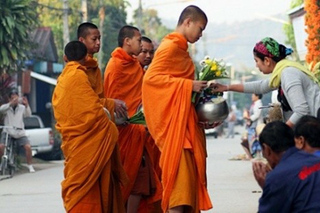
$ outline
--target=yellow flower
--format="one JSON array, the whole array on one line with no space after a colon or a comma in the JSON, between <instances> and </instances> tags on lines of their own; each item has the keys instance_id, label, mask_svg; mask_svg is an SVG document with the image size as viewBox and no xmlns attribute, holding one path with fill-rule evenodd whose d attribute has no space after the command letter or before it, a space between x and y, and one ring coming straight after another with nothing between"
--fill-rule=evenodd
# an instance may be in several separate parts
<instances>
[{"instance_id":1,"label":"yellow flower","mask_svg":"<svg viewBox=\"0 0 320 213\"><path fill-rule=\"evenodd\" d=\"M217 70L218 67L216 62L213 62L211 66L211 71L213 71Z\"/></svg>"},{"instance_id":2,"label":"yellow flower","mask_svg":"<svg viewBox=\"0 0 320 213\"><path fill-rule=\"evenodd\" d=\"M204 61L206 65L209 65L211 62L211 60L209 59L205 59Z\"/></svg>"},{"instance_id":3,"label":"yellow flower","mask_svg":"<svg viewBox=\"0 0 320 213\"><path fill-rule=\"evenodd\" d=\"M219 69L215 74L216 76L220 76L221 75L221 71Z\"/></svg>"}]
</instances>

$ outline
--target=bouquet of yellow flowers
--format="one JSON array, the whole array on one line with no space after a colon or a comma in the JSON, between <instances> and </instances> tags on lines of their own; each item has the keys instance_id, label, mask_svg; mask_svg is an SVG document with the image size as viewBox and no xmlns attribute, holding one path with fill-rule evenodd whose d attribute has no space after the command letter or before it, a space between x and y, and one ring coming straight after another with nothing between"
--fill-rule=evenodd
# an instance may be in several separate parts
<instances>
[{"instance_id":1,"label":"bouquet of yellow flowers","mask_svg":"<svg viewBox=\"0 0 320 213\"><path fill-rule=\"evenodd\" d=\"M210 56L207 56L204 58L205 59L200 61L201 68L200 72L196 72L196 80L204 81L208 81L216 79L227 78L229 78L228 74L226 70L226 64L222 61L224 60L212 59L211 60ZM193 93L192 98L192 102L195 103L197 98L198 93L194 92Z\"/></svg>"}]
</instances>

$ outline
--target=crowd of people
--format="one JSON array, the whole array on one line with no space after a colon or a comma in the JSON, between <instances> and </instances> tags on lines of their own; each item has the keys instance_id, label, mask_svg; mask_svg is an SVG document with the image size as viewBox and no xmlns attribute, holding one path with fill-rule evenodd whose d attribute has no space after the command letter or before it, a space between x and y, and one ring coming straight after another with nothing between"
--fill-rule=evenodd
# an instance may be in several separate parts
<instances>
[{"instance_id":1,"label":"crowd of people","mask_svg":"<svg viewBox=\"0 0 320 213\"><path fill-rule=\"evenodd\" d=\"M194 43L200 39L208 21L206 14L198 6L190 5L182 11L175 31L165 36L156 51L151 39L143 36L138 28L127 25L120 28L118 36L118 47L114 49L108 62L103 76L94 55L100 48L100 31L93 23L82 23L78 28L78 40L69 42L64 49L66 65L59 78L53 94L52 100L57 130L62 134L62 148L65 159L64 178L62 185L62 195L66 212L197 212L211 209L212 205L207 188L206 165L207 152L204 129L217 127L220 123L199 122L194 105L191 101L191 94L195 92L199 93L208 87L207 82L195 80L195 66L188 52L188 43ZM320 104L320 89L318 81L313 74L297 63L284 59L291 51L271 38L266 38L256 44L253 51L257 67L265 74L272 74L271 79L236 85L224 85L215 82L208 86L215 92L232 91L252 93L252 106L247 117L250 138L259 137L259 143L253 151L253 144L249 143L249 153L251 157L258 149L269 163L253 162L253 174L263 191L259 204L259 212L320 212L320 190L316 187L320 182L320 162L319 157L320 143L320 122L316 117ZM279 99L285 112L293 112L283 121L274 121L267 124L258 137L256 128L261 120L259 110L262 94L279 89ZM127 121L116 125L115 119L121 117L132 117L140 108L142 104L147 125L131 124ZM235 117L229 116L234 121Z\"/></svg>"}]
</instances>

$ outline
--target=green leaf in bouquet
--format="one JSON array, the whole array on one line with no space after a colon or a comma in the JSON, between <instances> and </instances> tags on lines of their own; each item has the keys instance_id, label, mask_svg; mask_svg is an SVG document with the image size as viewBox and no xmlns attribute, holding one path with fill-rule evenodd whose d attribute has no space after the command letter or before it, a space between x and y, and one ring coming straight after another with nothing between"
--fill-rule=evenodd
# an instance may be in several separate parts
<instances>
[{"instance_id":1,"label":"green leaf in bouquet","mask_svg":"<svg viewBox=\"0 0 320 213\"><path fill-rule=\"evenodd\" d=\"M128 119L129 123L134 124L141 124L146 125L145 117L143 112L143 108L141 107L132 117Z\"/></svg>"}]
</instances>

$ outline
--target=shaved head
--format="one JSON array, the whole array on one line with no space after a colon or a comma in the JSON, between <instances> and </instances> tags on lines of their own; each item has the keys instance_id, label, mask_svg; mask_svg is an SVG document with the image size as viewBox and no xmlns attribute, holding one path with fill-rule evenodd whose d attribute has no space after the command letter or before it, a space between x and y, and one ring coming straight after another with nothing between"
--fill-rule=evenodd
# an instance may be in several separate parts
<instances>
[{"instance_id":1,"label":"shaved head","mask_svg":"<svg viewBox=\"0 0 320 213\"><path fill-rule=\"evenodd\" d=\"M152 43L152 40L149 38L145 36L143 36L142 35L141 40L147 42L148 43Z\"/></svg>"},{"instance_id":2,"label":"shaved head","mask_svg":"<svg viewBox=\"0 0 320 213\"><path fill-rule=\"evenodd\" d=\"M189 5L191 6L186 7L182 12L179 18L178 22L178 26L179 26L188 18L190 18L192 22L193 21L198 21L202 20L206 22L208 21L206 14L198 7L194 5Z\"/></svg>"},{"instance_id":3,"label":"shaved head","mask_svg":"<svg viewBox=\"0 0 320 213\"><path fill-rule=\"evenodd\" d=\"M133 26L127 25L126 25L122 27L119 32L118 37L118 45L119 47L123 47L125 38L133 38L135 34L135 31L138 31L139 33L139 29Z\"/></svg>"},{"instance_id":4,"label":"shaved head","mask_svg":"<svg viewBox=\"0 0 320 213\"><path fill-rule=\"evenodd\" d=\"M77 31L77 36L79 40L80 37L85 38L86 38L87 35L90 34L90 31L88 30L93 29L98 29L98 27L94 24L89 22L85 22L85 23L80 24Z\"/></svg>"}]
</instances>

